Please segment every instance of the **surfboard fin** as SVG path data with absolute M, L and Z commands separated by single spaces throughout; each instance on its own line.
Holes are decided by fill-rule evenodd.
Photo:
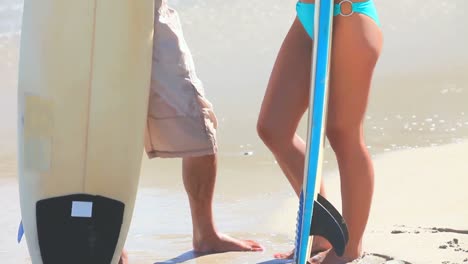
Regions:
M 319 236 L 323 237 L 329 241 L 332 245 L 335 251 L 338 256 L 343 256 L 349 237 L 348 236 L 348 230 L 344 219 L 334 206 L 322 196 L 319 193 L 317 199 L 314 204 L 313 215 L 311 226 L 310 235 L 313 236 Z

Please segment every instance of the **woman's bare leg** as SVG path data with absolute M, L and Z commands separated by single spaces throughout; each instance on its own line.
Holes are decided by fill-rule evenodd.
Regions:
M 309 101 L 309 97 L 311 62 L 312 42 L 300 23 L 296 18 L 284 41 L 273 69 L 262 106 L 257 126 L 258 134 L 272 152 L 282 170 L 288 179 L 298 197 L 302 189 L 306 148 L 304 140 L 299 137 L 296 132 L 299 123 L 304 113 L 307 109 Z M 330 247 L 329 243 L 323 239 L 319 238 L 314 241 L 314 250 L 319 250 L 326 249 Z M 292 252 L 274 255 L 275 257 L 282 258 L 287 258 L 292 257 Z

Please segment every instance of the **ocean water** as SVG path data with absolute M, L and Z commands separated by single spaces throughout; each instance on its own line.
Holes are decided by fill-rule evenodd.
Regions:
M 366 131 L 369 147 L 376 153 L 393 149 L 446 143 L 468 136 L 468 115 L 465 103 L 468 99 L 467 83 L 468 51 L 465 47 L 468 42 L 468 19 L 464 15 L 468 2 L 462 0 L 417 2 L 400 0 L 390 2 L 377 0 L 376 4 L 379 10 L 384 34 L 384 49 L 376 70 L 366 124 Z M 270 72 L 279 47 L 295 15 L 293 1 L 276 0 L 264 1 L 179 0 L 168 2 L 179 13 L 187 42 L 192 50 L 198 74 L 204 84 L 207 96 L 214 105 L 220 123 L 219 138 L 222 153 L 230 154 L 248 151 L 268 156 L 268 152 L 259 141 L 255 129 L 255 124 Z M 18 46 L 21 28 L 22 0 L 0 0 L 0 120 L 0 146 L 10 145 L 15 135 Z M 304 121 L 300 131 L 304 135 Z

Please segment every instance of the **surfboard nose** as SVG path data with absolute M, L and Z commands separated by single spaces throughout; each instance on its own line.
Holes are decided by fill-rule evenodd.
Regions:
M 66 196 L 56 197 L 38 201 L 36 205 L 37 228 L 38 234 L 39 246 L 42 258 L 44 264 L 61 264 L 65 263 L 76 264 L 96 264 L 111 263 L 113 258 L 119 237 L 122 223 L 125 205 L 118 201 L 106 197 L 83 194 L 75 194 Z
M 313 215 L 310 233 L 311 236 L 321 236 L 328 240 L 333 247 L 335 251 L 338 256 L 343 256 L 349 237 L 347 226 L 344 219 L 334 206 L 327 200 L 322 196 L 319 193 L 316 202 L 315 200 L 313 211 Z

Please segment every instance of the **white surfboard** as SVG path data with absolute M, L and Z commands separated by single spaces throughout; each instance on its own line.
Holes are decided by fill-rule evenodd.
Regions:
M 19 185 L 22 218 L 29 251 L 33 264 L 78 263 L 117 263 L 126 238 L 132 215 L 137 190 L 142 154 L 149 90 L 152 53 L 154 8 L 153 0 L 25 0 L 21 40 L 18 93 Z

